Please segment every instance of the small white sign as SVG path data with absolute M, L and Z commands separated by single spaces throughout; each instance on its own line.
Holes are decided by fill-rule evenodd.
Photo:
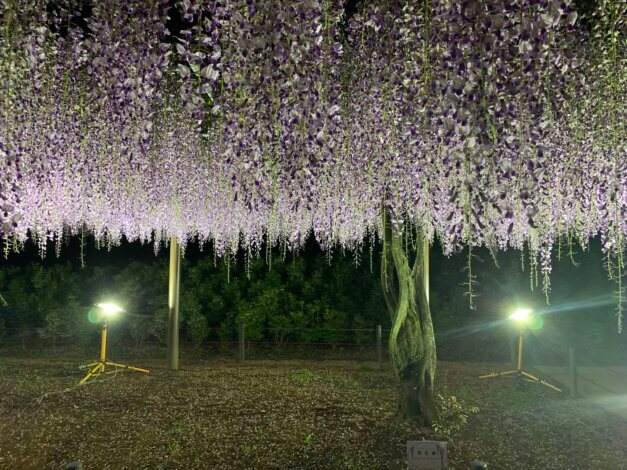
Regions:
M 407 441 L 407 466 L 408 470 L 448 470 L 447 447 L 447 442 L 425 441 Z

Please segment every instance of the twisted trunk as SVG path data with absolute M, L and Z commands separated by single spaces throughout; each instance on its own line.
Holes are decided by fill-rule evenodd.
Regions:
M 415 250 L 415 258 L 412 265 L 407 252 L 404 248 L 402 236 L 393 232 L 388 214 L 384 213 L 383 255 L 381 273 L 384 295 L 392 323 L 389 341 L 389 349 L 392 366 L 400 381 L 399 414 L 402 418 L 410 420 L 421 420 L 430 426 L 438 417 L 434 394 L 434 378 L 436 367 L 435 339 L 429 305 L 428 281 L 429 261 L 429 244 L 420 230 L 417 234 Z

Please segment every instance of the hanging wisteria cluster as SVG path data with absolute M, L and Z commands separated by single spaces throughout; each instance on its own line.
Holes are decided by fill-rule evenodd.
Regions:
M 447 253 L 469 246 L 529 248 L 546 275 L 550 270 L 551 251 L 564 238 L 581 242 L 600 234 L 613 269 L 622 270 L 627 235 L 626 76 L 625 4 L 619 0 L 600 0 L 592 16 L 581 22 L 570 0 L 395 0 L 364 2 L 347 18 L 341 0 L 163 0 L 101 0 L 86 8 L 81 1 L 0 0 L 0 167 L 0 225 L 5 241 L 37 239 L 44 249 L 47 239 L 85 230 L 113 245 L 123 237 L 157 243 L 171 235 L 187 240 L 214 241 L 218 255 L 242 247 L 256 251 L 265 240 L 297 249 L 312 231 L 321 245 L 355 247 L 380 231 L 382 207 L 390 210 L 396 228 L 419 225 L 430 239 L 439 237 Z M 173 6 L 185 25 L 172 33 L 166 28 Z

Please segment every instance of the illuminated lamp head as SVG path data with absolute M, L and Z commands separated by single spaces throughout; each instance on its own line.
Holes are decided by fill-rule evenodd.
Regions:
M 524 308 L 520 308 L 513 312 L 509 317 L 509 319 L 513 320 L 521 324 L 527 323 L 531 320 L 532 314 L 533 313 L 531 309 Z
M 117 305 L 112 303 L 99 303 L 95 306 L 100 309 L 106 318 L 109 319 L 114 317 L 118 314 L 124 311 L 124 309 Z

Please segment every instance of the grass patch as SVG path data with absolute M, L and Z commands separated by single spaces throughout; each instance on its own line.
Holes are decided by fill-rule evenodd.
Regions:
M 103 381 L 75 388 L 83 373 L 68 368 L 65 360 L 2 357 L 0 388 L 0 468 L 40 469 L 61 468 L 69 462 L 81 460 L 85 468 L 189 468 L 234 469 L 257 468 L 280 469 L 405 469 L 406 440 L 432 439 L 431 431 L 396 420 L 397 385 L 389 368 L 366 370 L 357 363 L 343 362 L 262 361 L 240 364 L 234 361 L 186 362 L 176 375 L 162 368 L 162 362 L 134 360 L 134 364 L 152 369 L 150 375 L 123 373 Z M 456 401 L 449 404 L 454 425 L 458 411 L 465 413 L 467 406 L 478 406 L 478 413 L 467 413 L 464 426 L 449 425 L 446 432 L 450 441 L 449 461 L 451 469 L 467 469 L 470 460 L 486 460 L 492 469 L 622 468 L 627 458 L 627 425 L 598 408 L 532 384 L 522 391 L 509 379 L 480 380 L 476 377 L 490 368 L 481 364 L 439 363 L 438 382 L 443 397 L 456 396 Z
M 305 369 L 302 371 L 298 372 L 293 375 L 294 380 L 300 385 L 307 385 L 311 383 L 316 377 L 316 375 L 309 369 Z

